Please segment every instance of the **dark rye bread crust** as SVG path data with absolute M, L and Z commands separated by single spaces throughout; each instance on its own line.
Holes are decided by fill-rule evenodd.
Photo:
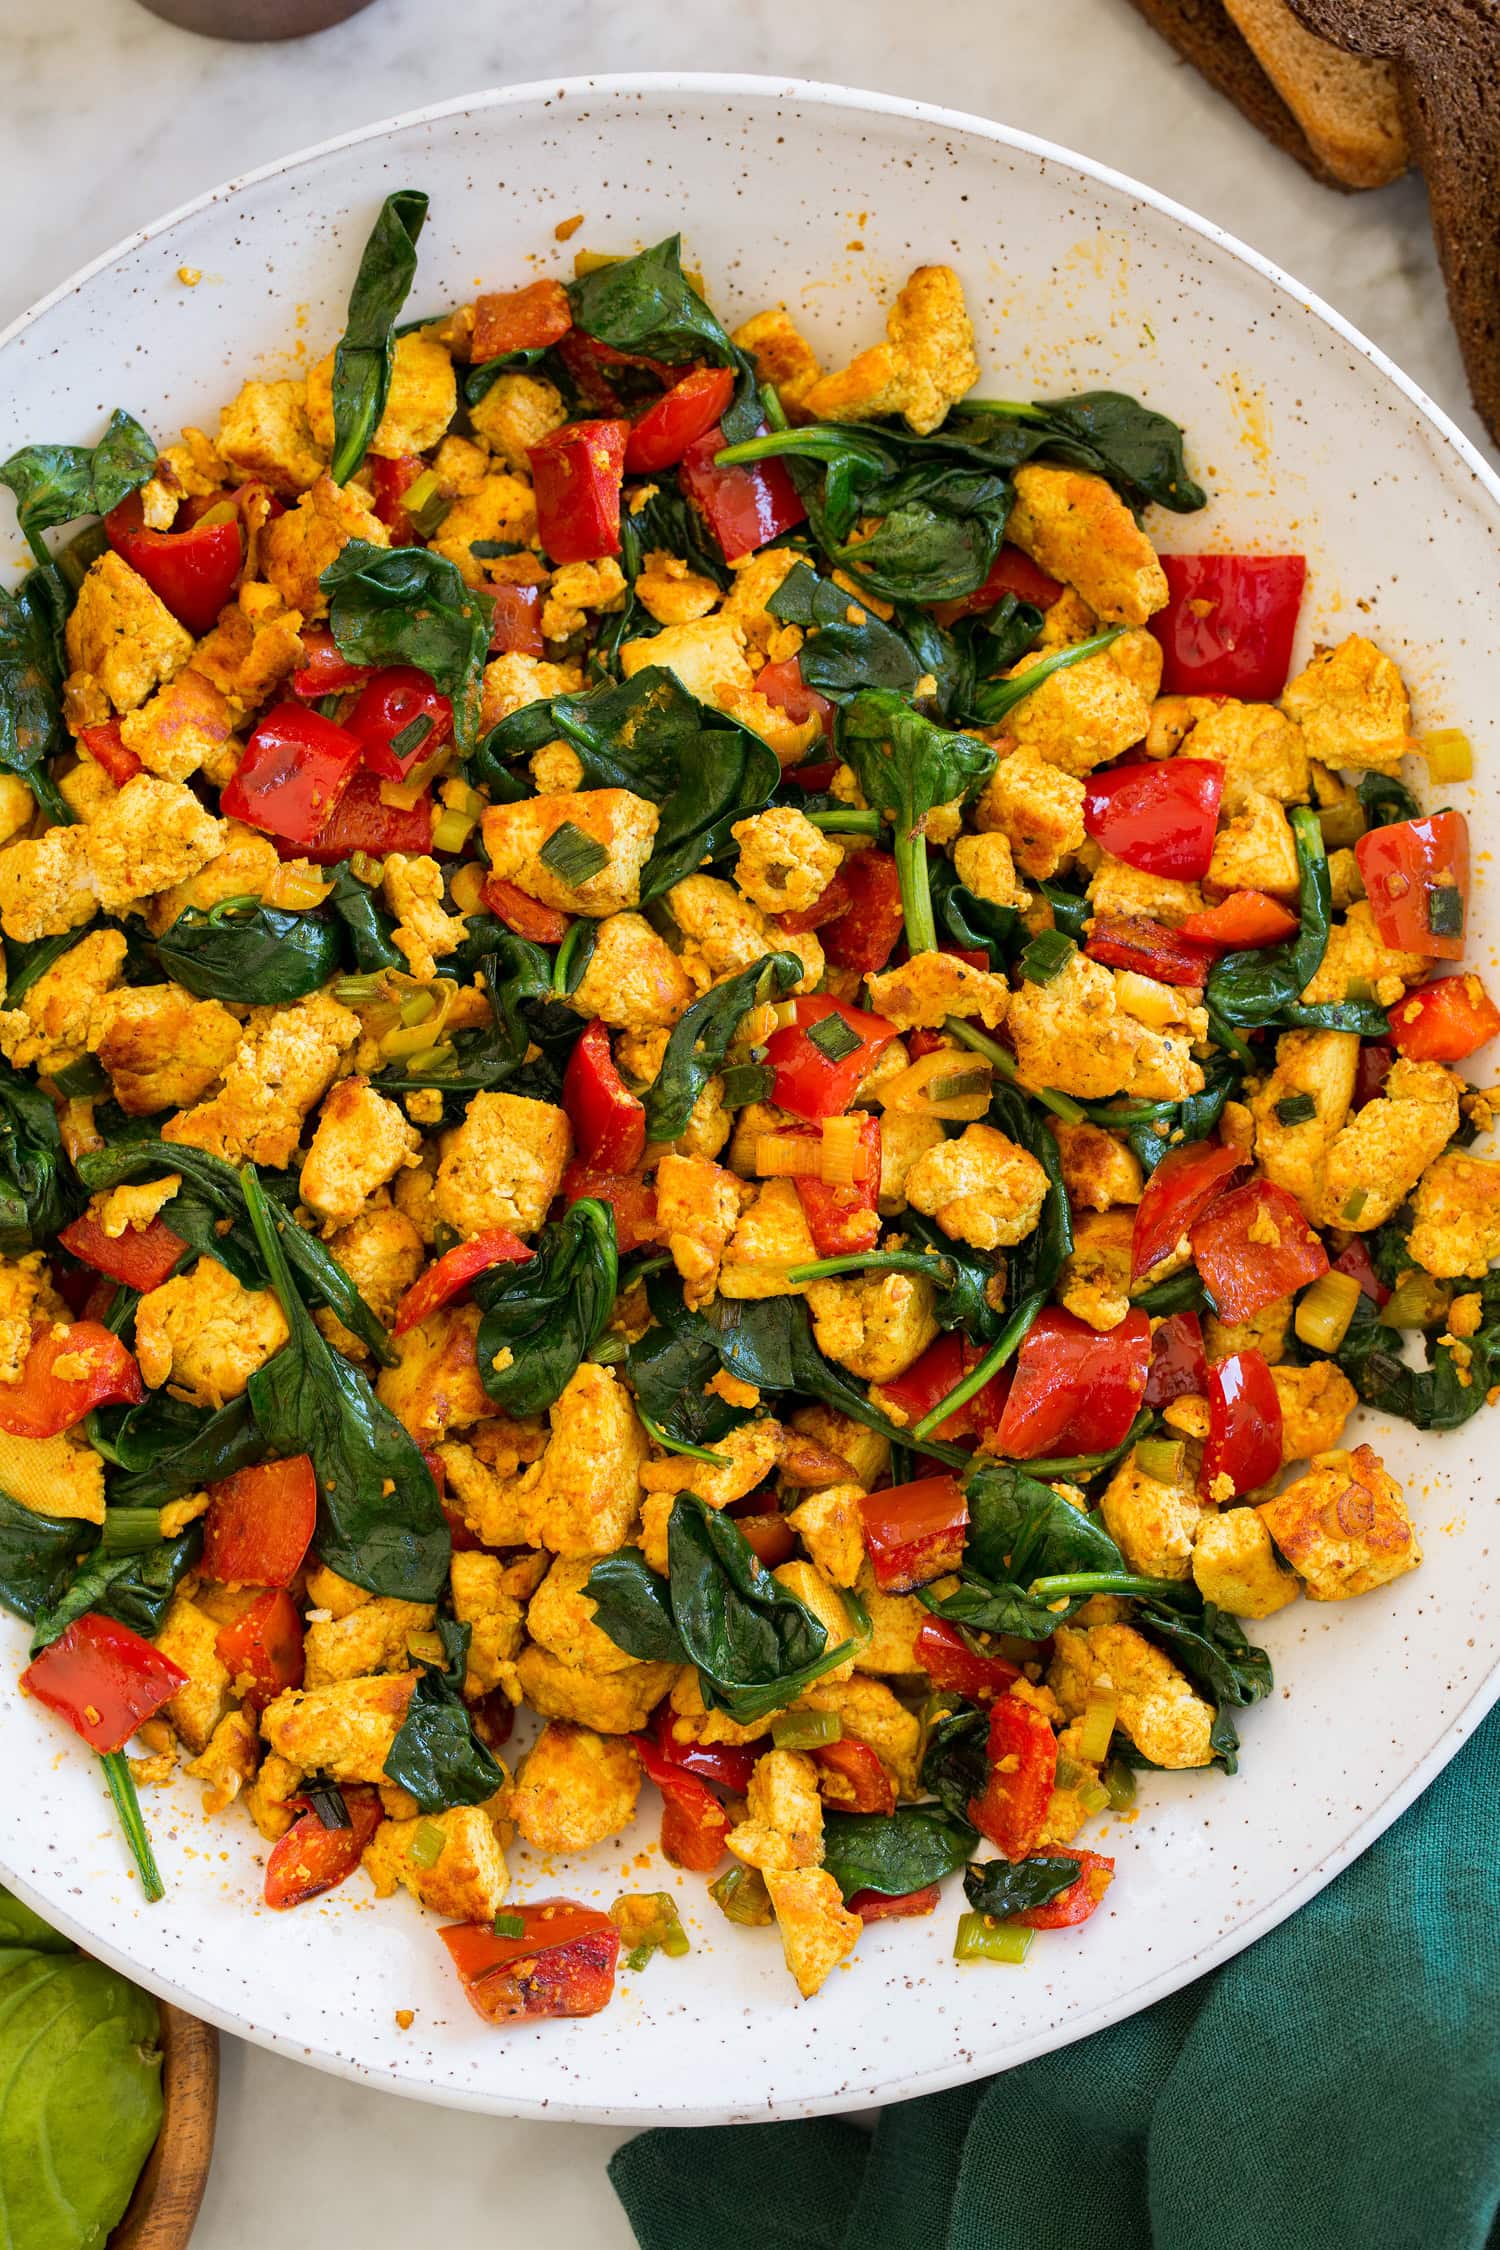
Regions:
M 1435 239 L 1475 405 L 1496 443 L 1500 443 L 1500 0 L 1289 0 L 1294 12 L 1311 32 L 1353 52 L 1374 55 L 1397 62 L 1405 126 L 1412 157 L 1426 177 Z
M 1321 183 L 1347 191 L 1316 155 L 1298 122 L 1269 79 L 1252 50 L 1228 16 L 1220 0 L 1130 0 L 1140 15 L 1262 134 L 1294 158 Z

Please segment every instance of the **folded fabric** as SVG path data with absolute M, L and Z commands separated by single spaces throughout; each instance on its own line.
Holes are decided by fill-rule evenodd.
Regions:
M 872 2135 L 840 2119 L 646 2133 L 617 2152 L 610 2174 L 643 2250 L 1487 2250 L 1500 2210 L 1500 2033 L 1494 1829 L 1500 1797 L 1500 1712 L 1494 1714 L 1397 1825 L 1300 1913 L 1218 1971 L 1115 2027 L 991 2080 L 886 2109 Z M 1017 1971 L 979 1966 L 962 1974 L 1003 1976 Z

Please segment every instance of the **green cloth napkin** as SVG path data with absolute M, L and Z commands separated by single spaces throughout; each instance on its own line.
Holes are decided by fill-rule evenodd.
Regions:
M 646 2133 L 617 2152 L 610 2174 L 643 2250 L 1486 2250 L 1500 2210 L 1500 1912 L 1495 1869 L 1500 1777 L 1500 1711 L 1494 1713 L 1407 1815 L 1314 1901 L 1244 1954 L 1141 2015 L 1002 2076 L 885 2110 L 872 2136 L 841 2119 Z M 962 1972 L 1001 1977 L 1014 1972 L 997 1965 Z

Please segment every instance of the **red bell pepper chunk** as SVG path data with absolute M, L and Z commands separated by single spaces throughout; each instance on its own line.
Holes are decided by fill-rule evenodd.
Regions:
M 290 1586 L 303 1562 L 317 1525 L 317 1487 L 311 1458 L 304 1454 L 237 1470 L 209 1488 L 209 1505 L 204 1518 L 203 1570 L 207 1576 L 222 1583 L 282 1588 Z
M 534 899 L 507 880 L 497 877 L 492 872 L 486 874 L 482 886 L 482 899 L 487 910 L 519 935 L 546 946 L 559 944 L 571 925 L 567 915 Z
M 878 1385 L 885 1410 L 895 1410 L 906 1426 L 921 1420 L 977 1366 L 983 1353 L 959 1330 L 945 1332 L 901 1375 Z M 976 1394 L 937 1424 L 931 1434 L 953 1443 L 967 1437 L 981 1438 L 998 1427 L 1010 1383 L 1010 1370 L 1002 1369 Z
M 1150 629 L 1163 649 L 1162 694 L 1223 695 L 1255 702 L 1275 701 L 1286 684 L 1307 569 L 1302 555 L 1168 554 L 1160 557 L 1170 591 L 1167 605 L 1150 619 Z
M 853 1186 L 834 1186 L 817 1176 L 822 1146 L 821 1132 L 793 1128 L 774 1136 L 779 1143 L 806 1149 L 808 1172 L 792 1176 L 819 1259 L 873 1249 L 880 1233 L 877 1203 L 880 1176 L 881 1150 L 879 1121 L 874 1115 L 860 1119 Z
M 721 426 L 713 427 L 686 449 L 679 471 L 679 483 L 684 496 L 702 512 L 728 563 L 753 553 L 805 519 L 807 513 L 784 462 L 774 458 L 748 464 L 717 467 L 714 456 L 726 446 Z
M 405 493 L 428 466 L 418 454 L 405 453 L 394 457 L 370 455 L 368 459 L 373 489 L 373 512 L 386 528 L 392 545 L 414 544 L 420 537 L 407 514 L 403 502 Z
M 565 287 L 550 276 L 507 292 L 485 292 L 476 299 L 471 358 L 477 364 L 521 350 L 543 349 L 557 343 L 572 327 L 572 309 Z
M 367 1786 L 343 1787 L 342 1796 L 351 1820 L 348 1827 L 325 1828 L 317 1813 L 309 1806 L 274 1846 L 267 1860 L 264 1890 L 265 1904 L 276 1910 L 286 1910 L 341 1884 L 359 1865 L 362 1855 L 385 1815 L 376 1789 Z
M 629 424 L 623 420 L 605 419 L 568 423 L 527 449 L 536 500 L 540 544 L 555 564 L 586 561 L 618 554 L 621 486 Z
M 1469 888 L 1469 839 L 1466 819 L 1462 813 L 1441 812 L 1367 831 L 1355 844 L 1355 857 L 1379 934 L 1390 947 L 1433 958 L 1458 960 L 1464 952 Z
M 662 1703 L 653 1717 L 653 1741 L 657 1753 L 669 1764 L 699 1775 L 738 1795 L 745 1794 L 759 1751 L 757 1745 L 702 1744 L 689 1739 L 678 1739 L 674 1733 L 674 1715 L 669 1704 Z
M 933 1884 L 908 1893 L 890 1895 L 871 1890 L 861 1890 L 851 1895 L 846 1902 L 848 1910 L 867 1922 L 893 1918 L 919 1917 L 931 1914 L 940 1902 L 940 1886 Z
M 886 966 L 904 927 L 896 865 L 893 856 L 873 849 L 849 854 L 839 872 L 850 903 L 831 926 L 824 944 L 825 955 L 836 966 L 873 974 Z M 987 956 L 980 955 L 981 966 L 989 967 Z
M 617 1246 L 622 1256 L 658 1240 L 656 1195 L 654 1185 L 637 1172 L 613 1173 L 574 1159 L 566 1167 L 559 1188 L 559 1198 L 565 1207 L 587 1196 L 609 1204 L 615 1216 Z
M 87 1319 L 72 1323 L 42 1323 L 33 1327 L 31 1342 L 19 1381 L 0 1385 L 0 1429 L 13 1436 L 34 1439 L 55 1437 L 78 1423 L 97 1406 L 143 1401 L 145 1390 L 136 1361 L 119 1337 L 99 1322 Z
M 883 1592 L 908 1592 L 960 1566 L 969 1522 L 966 1499 L 955 1477 L 947 1473 L 868 1493 L 860 1502 L 864 1536 L 876 1583 Z
M 1215 952 L 1256 948 L 1285 941 L 1298 930 L 1298 918 L 1286 906 L 1261 891 L 1237 890 L 1207 909 L 1188 915 L 1176 928 L 1179 939 L 1201 943 Z
M 1007 1693 L 993 1703 L 987 1745 L 987 1778 L 983 1792 L 969 1803 L 969 1819 L 1007 1858 L 1020 1859 L 1036 1847 L 1055 1786 L 1057 1747 L 1051 1724 L 1036 1710 Z
M 183 530 L 159 531 L 145 527 L 141 495 L 138 490 L 125 497 L 103 520 L 110 547 L 140 576 L 181 624 L 197 636 L 213 628 L 236 583 L 245 555 L 239 516 L 217 523 L 199 522 Z
M 1206 1396 L 1207 1364 L 1200 1320 L 1197 1312 L 1184 1312 L 1164 1317 L 1152 1336 L 1152 1355 L 1143 1405 L 1156 1411 L 1179 1397 L 1189 1395 Z
M 1358 1052 L 1351 1105 L 1355 1112 L 1380 1095 L 1395 1060 L 1395 1048 L 1382 1042 L 1362 1041 Z
M 123 743 L 120 720 L 115 719 L 96 726 L 84 728 L 79 737 L 81 747 L 117 787 L 121 787 L 143 769 L 141 759 Z
M 849 1738 L 814 1747 L 810 1754 L 819 1770 L 819 1791 L 824 1800 L 837 1809 L 864 1814 L 889 1814 L 895 1811 L 896 1795 L 894 1784 L 874 1749 L 862 1741 Z
M 383 784 L 379 775 L 357 770 L 345 788 L 333 812 L 315 838 L 301 847 L 301 855 L 320 865 L 334 864 L 359 850 L 379 859 L 396 852 L 415 857 L 431 851 L 432 823 L 432 796 L 424 789 L 411 807 L 387 805 L 381 794 Z
M 632 427 L 625 452 L 625 468 L 631 475 L 652 474 L 679 463 L 690 445 L 717 424 L 730 403 L 735 387 L 735 373 L 729 368 L 703 367 L 690 373 L 646 409 Z
M 497 583 L 488 588 L 493 600 L 490 646 L 493 653 L 518 653 L 540 658 L 545 652 L 541 624 L 542 589 L 539 585 Z
M 1403 998 L 1389 1013 L 1391 1039 L 1398 1052 L 1409 1060 L 1453 1063 L 1466 1059 L 1500 1032 L 1500 1013 L 1476 974 L 1466 973 L 1441 978 Z
M 1207 1385 L 1210 1425 L 1202 1463 L 1202 1487 L 1215 1500 L 1240 1496 L 1270 1481 L 1282 1464 L 1282 1407 L 1271 1371 L 1261 1352 L 1251 1349 L 1228 1356 L 1209 1367 Z M 1227 1475 L 1234 1489 L 1226 1496 L 1219 1481 Z
M 805 762 L 784 772 L 783 779 L 810 792 L 828 790 L 838 770 L 837 761 L 821 759 L 813 762 Z
M 963 617 L 981 614 L 995 607 L 1006 595 L 1013 594 L 1021 601 L 1046 612 L 1064 591 L 1061 584 L 1046 573 L 1019 548 L 1004 543 L 982 584 L 966 597 L 933 605 L 933 614 L 937 622 L 947 628 Z
M 428 675 L 412 666 L 394 666 L 377 671 L 363 686 L 342 724 L 361 746 L 367 771 L 395 780 L 404 780 L 414 766 L 424 763 L 442 748 L 452 734 L 453 714 L 451 699 L 438 691 Z M 395 747 L 409 729 L 417 737 L 402 748 Z
M 814 1122 L 844 1112 L 883 1048 L 896 1036 L 895 1026 L 876 1014 L 854 1008 L 824 993 L 800 998 L 795 1002 L 796 1021 L 775 1031 L 766 1045 L 766 1059 L 774 1073 L 772 1102 L 795 1115 Z M 810 1029 L 835 1015 L 855 1034 L 860 1044 L 834 1061 L 809 1036 Z
M 1084 822 L 1086 833 L 1107 851 L 1143 873 L 1196 882 L 1208 873 L 1225 777 L 1224 767 L 1208 759 L 1179 758 L 1164 762 L 1140 761 L 1093 773 L 1085 779 Z
M 327 627 L 307 627 L 302 630 L 303 664 L 291 677 L 288 685 L 300 700 L 314 703 L 330 693 L 341 693 L 361 685 L 373 676 L 373 668 L 350 663 L 344 657 Z
M 252 732 L 236 773 L 221 792 L 221 812 L 299 846 L 312 846 L 321 838 L 362 760 L 362 746 L 351 734 L 315 710 L 285 701 L 264 715 Z
M 578 1159 L 612 1173 L 632 1172 L 641 1164 L 646 1146 L 645 1106 L 624 1084 L 613 1061 L 608 1029 L 600 1018 L 590 1021 L 571 1051 L 563 1079 L 563 1106 L 572 1125 Z
M 1362 1292 L 1378 1307 L 1383 1307 L 1390 1299 L 1391 1291 L 1380 1279 L 1374 1267 L 1368 1246 L 1362 1237 L 1354 1236 L 1333 1263 L 1332 1270 L 1355 1279 Z
M 693 1872 L 709 1873 L 719 1865 L 731 1823 L 724 1808 L 704 1779 L 664 1757 L 650 1738 L 641 1734 L 631 1738 L 647 1777 L 653 1781 L 663 1796 L 662 1850 L 671 1863 Z
M 1099 1333 L 1067 1311 L 1049 1306 L 1041 1312 L 1022 1342 L 996 1440 L 998 1451 L 1015 1459 L 1110 1450 L 1125 1437 L 1144 1397 L 1151 1350 L 1149 1318 L 1143 1311 L 1133 1311 L 1113 1330 Z
M 1132 1234 L 1131 1280 L 1136 1281 L 1166 1257 L 1226 1187 L 1233 1175 L 1243 1169 L 1247 1159 L 1238 1151 L 1212 1140 L 1187 1143 L 1169 1150 L 1150 1175 L 1135 1213 Z
M 110 1236 L 92 1212 L 86 1212 L 62 1231 L 57 1240 L 77 1259 L 112 1280 L 145 1293 L 160 1286 L 170 1275 L 188 1245 L 158 1216 L 142 1229 L 127 1226 L 119 1236 Z
M 1066 1847 L 1068 1855 L 1080 1863 L 1080 1874 L 1076 1881 L 1046 1904 L 1020 1910 L 1008 1919 L 1030 1929 L 1051 1930 L 1079 1926 L 1090 1918 L 1100 1904 L 1114 1876 L 1115 1863 L 1112 1857 L 1070 1846 Z
M 480 1739 L 493 1751 L 501 1750 L 512 1735 L 515 1719 L 515 1708 L 502 1687 L 487 1692 L 469 1707 L 473 1726 Z
M 21 1676 L 21 1688 L 68 1722 L 89 1747 L 105 1755 L 121 1750 L 141 1723 L 163 1707 L 189 1681 L 185 1670 L 127 1626 L 92 1611 L 79 1617 L 37 1655 Z
M 531 1249 L 509 1229 L 502 1226 L 486 1231 L 448 1250 L 430 1265 L 406 1291 L 397 1307 L 392 1333 L 403 1334 L 464 1293 L 478 1276 L 498 1265 L 524 1263 L 534 1255 Z
M 773 1569 L 794 1557 L 798 1542 L 788 1518 L 777 1509 L 766 1510 L 758 1503 L 754 1495 L 743 1502 L 735 1504 L 727 1511 L 763 1567 Z
M 1112 968 L 1127 970 L 1176 986 L 1202 988 L 1214 958 L 1212 949 L 1183 937 L 1180 932 L 1147 916 L 1100 914 L 1094 917 L 1083 949 L 1090 958 Z
M 845 868 L 841 866 L 834 874 L 818 899 L 806 908 L 784 910 L 776 916 L 777 925 L 789 934 L 800 934 L 825 928 L 846 913 L 852 905 L 854 895 L 847 878 Z
M 1222 1196 L 1190 1229 L 1191 1255 L 1223 1321 L 1244 1322 L 1275 1301 L 1298 1290 L 1329 1270 L 1328 1254 L 1288 1190 L 1258 1178 Z
M 653 378 L 663 390 L 681 379 L 684 369 L 646 355 L 617 349 L 573 327 L 558 342 L 559 355 L 581 399 L 598 413 L 617 417 L 627 412 L 612 376 L 617 372 Z
M 591 2016 L 601 2011 L 612 1997 L 620 1943 L 619 1933 L 606 1915 L 569 1901 L 555 1900 L 508 1910 L 526 1925 L 523 1937 L 497 1937 L 489 1927 L 466 1924 L 446 1926 L 438 1932 L 457 1967 L 469 2002 L 486 2021 L 497 2025 L 514 2021 Z
M 834 706 L 829 700 L 805 685 L 798 657 L 794 655 L 764 665 L 754 681 L 755 690 L 798 724 L 816 715 L 825 736 L 831 740 L 834 726 Z M 833 764 L 793 769 L 787 777 L 810 789 L 825 789 L 837 768 Z
M 949 1690 L 972 1702 L 988 1701 L 1005 1693 L 1022 1675 L 1018 1666 L 1003 1657 L 982 1655 L 973 1650 L 955 1625 L 930 1615 L 919 1625 L 914 1644 L 917 1661 L 936 1689 Z
M 266 1590 L 216 1635 L 216 1650 L 235 1690 L 250 1708 L 259 1712 L 285 1690 L 302 1687 L 304 1676 L 303 1621 L 291 1594 L 281 1587 Z

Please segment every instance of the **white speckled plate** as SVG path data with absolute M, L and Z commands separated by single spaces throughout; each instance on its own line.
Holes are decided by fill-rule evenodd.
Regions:
M 245 374 L 291 372 L 334 339 L 357 253 L 380 197 L 403 184 L 431 194 L 414 311 L 570 265 L 553 226 L 581 211 L 580 245 L 623 252 L 680 227 L 720 307 L 736 317 L 783 298 L 831 361 L 877 337 L 882 305 L 915 262 L 951 259 L 965 278 L 992 393 L 1025 397 L 1108 383 L 1138 392 L 1188 425 L 1193 463 L 1215 497 L 1206 517 L 1153 521 L 1163 546 L 1304 548 L 1311 563 L 1306 638 L 1367 628 L 1403 661 L 1423 725 L 1464 725 L 1486 759 L 1500 676 L 1491 612 L 1500 566 L 1500 485 L 1452 425 L 1375 350 L 1263 260 L 1164 199 L 1022 133 L 886 97 L 752 79 L 646 77 L 503 90 L 388 123 L 233 183 L 123 244 L 0 337 L 0 456 L 28 439 L 91 439 L 118 402 L 166 438 L 182 420 L 208 425 Z M 1454 1752 L 1500 1689 L 1500 1611 L 1491 1592 L 1492 1424 L 1440 1441 L 1391 1432 L 1386 1457 L 1406 1482 L 1428 1555 L 1421 1572 L 1349 1606 L 1296 1605 L 1262 1630 L 1276 1660 L 1277 1694 L 1245 1719 L 1242 1775 L 1143 1779 L 1138 1815 L 1108 1833 L 1119 1878 L 1087 1931 L 1043 1937 L 1022 1970 L 952 1966 L 953 1903 L 928 1921 L 876 1925 L 814 2004 L 798 2004 L 771 1932 L 737 1933 L 649 1848 L 655 1807 L 632 1837 L 558 1869 L 518 1863 L 522 1888 L 610 1899 L 643 1880 L 673 1885 L 694 1944 L 692 1959 L 624 1977 L 614 2006 L 594 2021 L 489 2032 L 466 2009 L 432 1927 L 405 1900 L 375 1907 L 364 1882 L 279 1917 L 258 1907 L 263 1849 L 246 1819 L 205 1820 L 194 1784 L 147 1796 L 169 1899 L 143 1907 L 90 1756 L 33 1708 L 0 1693 L 0 1872 L 73 1935 L 197 2014 L 320 2066 L 425 2098 L 512 2114 L 678 2124 L 793 2115 L 912 2095 L 1011 2065 L 1128 2015 L 1250 1943 L 1315 1892 L 1382 1830 Z M 1491 799 L 1459 790 L 1477 833 L 1482 966 L 1498 925 L 1483 885 L 1500 827 Z M 0 1619 L 0 1658 L 11 1677 L 25 1659 L 22 1628 Z

